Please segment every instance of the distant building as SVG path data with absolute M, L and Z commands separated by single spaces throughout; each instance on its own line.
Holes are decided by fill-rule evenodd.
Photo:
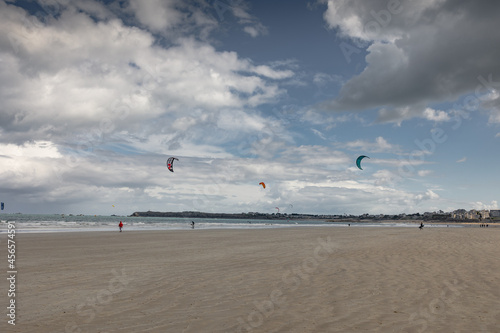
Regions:
M 466 217 L 468 219 L 480 219 L 480 214 L 475 210 L 469 210 L 471 211 L 467 212 Z
M 481 219 L 488 219 L 490 216 L 490 211 L 488 210 L 482 210 L 479 212 L 481 215 Z
M 466 219 L 467 211 L 464 209 L 459 209 L 452 212 L 452 218 L 455 219 Z
M 491 218 L 492 217 L 500 217 L 500 210 L 490 210 L 489 214 Z
M 452 212 L 451 215 L 452 218 L 458 220 L 477 220 L 486 219 L 490 217 L 490 211 L 486 210 L 473 210 L 467 211 L 464 209 L 459 209 Z M 500 214 L 500 209 L 499 212 Z

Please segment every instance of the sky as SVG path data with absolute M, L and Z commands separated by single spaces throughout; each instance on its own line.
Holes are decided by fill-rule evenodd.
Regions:
M 2 1 L 0 7 L 0 198 L 5 204 L 4 213 L 61 213 L 111 215 L 128 215 L 136 211 L 268 212 L 323 214 L 393 214 L 462 209 L 498 209 L 500 124 L 500 1 L 428 0 L 322 0 L 300 1 L 190 0 L 126 0 L 118 1 L 70 0 Z M 173 173 L 165 167 L 168 157 L 176 157 Z M 359 155 L 366 155 L 360 171 L 354 162 Z

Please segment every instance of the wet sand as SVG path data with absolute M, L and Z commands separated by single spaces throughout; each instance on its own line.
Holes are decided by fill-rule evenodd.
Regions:
M 6 292 L 10 288 L 5 277 L 0 283 L 3 316 L 0 332 L 298 332 L 497 332 L 500 325 L 500 228 L 423 228 L 326 227 L 247 230 L 224 230 L 85 232 L 17 235 L 16 326 L 8 325 Z M 1 234 L 2 257 L 7 267 L 6 234 Z

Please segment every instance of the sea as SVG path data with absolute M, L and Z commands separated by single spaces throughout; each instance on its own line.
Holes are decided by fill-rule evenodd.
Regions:
M 330 222 L 323 220 L 296 220 L 292 219 L 286 220 L 229 219 L 201 218 L 181 218 L 114 216 L 88 215 L 42 214 L 21 214 L 0 214 L 0 233 L 7 233 L 8 228 L 15 227 L 17 233 L 75 232 L 88 231 L 113 231 L 118 230 L 118 225 L 121 220 L 124 224 L 123 231 L 158 230 L 186 230 L 191 229 L 191 222 L 195 222 L 195 229 L 253 229 L 303 227 L 418 227 L 419 223 L 408 221 L 354 222 Z M 448 225 L 434 225 L 431 227 L 445 227 Z M 461 227 L 456 225 L 450 225 L 450 227 Z

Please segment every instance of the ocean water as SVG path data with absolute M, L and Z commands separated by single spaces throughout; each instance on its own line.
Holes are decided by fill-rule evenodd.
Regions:
M 113 231 L 118 230 L 118 225 L 121 220 L 124 225 L 123 231 L 144 230 L 183 230 L 191 229 L 191 221 L 195 221 L 195 229 L 246 229 L 269 228 L 304 227 L 324 226 L 333 227 L 348 227 L 348 222 L 327 222 L 323 220 L 265 220 L 243 219 L 218 219 L 184 218 L 146 217 L 77 215 L 68 215 L 54 214 L 50 215 L 32 214 L 0 214 L 0 233 L 7 233 L 8 222 L 15 223 L 16 232 L 25 233 L 58 232 L 99 231 Z M 388 221 L 386 222 L 350 222 L 350 227 L 419 227 L 415 222 Z

